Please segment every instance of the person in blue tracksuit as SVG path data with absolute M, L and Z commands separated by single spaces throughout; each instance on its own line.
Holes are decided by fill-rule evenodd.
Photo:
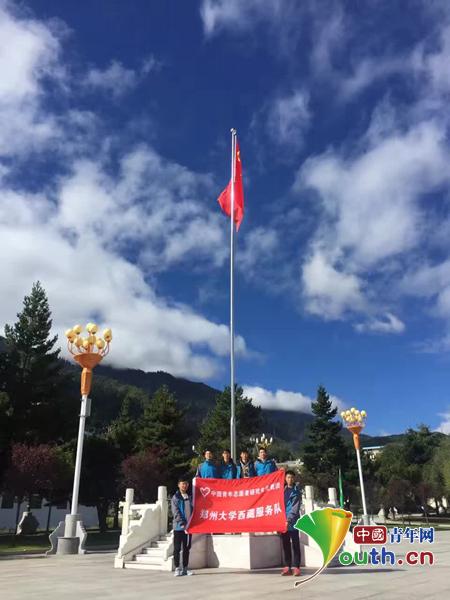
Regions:
M 237 469 L 235 464 L 231 457 L 231 453 L 229 449 L 225 449 L 222 454 L 222 461 L 219 467 L 219 476 L 223 479 L 233 479 L 237 478 Z
M 284 566 L 281 573 L 284 576 L 289 575 L 300 576 L 300 563 L 301 559 L 299 530 L 294 527 L 299 517 L 301 498 L 300 491 L 295 482 L 295 473 L 291 470 L 287 470 L 285 477 L 284 498 L 286 517 L 286 531 L 280 534 L 283 548 L 284 562 Z
M 254 463 L 249 457 L 249 454 L 247 450 L 243 450 L 240 454 L 240 459 L 237 464 L 237 478 L 248 478 L 253 477 L 256 475 Z
M 192 536 L 186 533 L 185 529 L 188 523 L 193 510 L 192 496 L 189 492 L 189 483 L 186 477 L 180 477 L 178 483 L 178 489 L 171 499 L 171 507 L 173 518 L 173 522 L 174 540 L 173 544 L 174 548 L 174 554 L 175 576 L 192 575 L 192 571 L 188 571 L 189 557 Z M 182 567 L 180 567 L 180 555 L 182 550 L 183 556 L 183 560 Z
M 255 471 L 257 476 L 269 474 L 274 472 L 278 470 L 278 469 L 274 460 L 267 457 L 267 453 L 265 447 L 259 447 L 258 457 L 254 463 Z
M 218 469 L 213 459 L 213 454 L 211 450 L 205 449 L 204 455 L 205 461 L 200 464 L 197 469 L 196 477 L 207 478 L 219 478 L 220 474 Z

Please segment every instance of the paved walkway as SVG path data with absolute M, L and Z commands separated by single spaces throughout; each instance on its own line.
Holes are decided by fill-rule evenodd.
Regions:
M 450 532 L 438 533 L 435 545 L 424 544 L 423 549 L 435 551 L 435 562 L 434 566 L 358 567 L 340 567 L 328 569 L 303 588 L 293 588 L 293 578 L 281 578 L 275 569 L 253 572 L 219 569 L 205 569 L 197 571 L 193 577 L 174 578 L 171 573 L 147 571 L 112 569 L 113 555 L 109 553 L 70 557 L 0 559 L 0 583 L 1 597 L 10 600 L 179 600 L 185 597 L 191 600 L 232 600 L 294 598 L 309 600 L 327 599 L 358 600 L 380 598 L 388 600 L 405 599 L 439 599 L 450 598 Z M 405 544 L 396 547 L 398 557 L 411 547 Z M 313 569 L 307 569 L 305 575 L 312 573 Z

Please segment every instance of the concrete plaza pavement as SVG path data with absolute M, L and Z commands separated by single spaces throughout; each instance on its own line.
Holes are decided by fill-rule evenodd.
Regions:
M 201 569 L 191 577 L 174 578 L 172 573 L 151 571 L 113 569 L 113 553 L 91 554 L 80 556 L 65 556 L 0 559 L 0 583 L 1 597 L 10 600 L 137 600 L 179 600 L 184 597 L 194 600 L 230 600 L 265 599 L 276 600 L 281 597 L 300 598 L 311 600 L 331 598 L 335 599 L 356 600 L 383 598 L 387 600 L 406 599 L 437 599 L 450 598 L 450 531 L 437 533 L 435 544 L 410 545 L 406 543 L 387 548 L 396 551 L 398 559 L 408 550 L 433 550 L 436 563 L 432 566 L 358 566 L 329 568 L 304 587 L 294 589 L 292 577 L 280 577 L 278 568 L 250 572 L 241 570 L 219 569 Z M 312 574 L 313 569 L 305 569 L 304 575 Z

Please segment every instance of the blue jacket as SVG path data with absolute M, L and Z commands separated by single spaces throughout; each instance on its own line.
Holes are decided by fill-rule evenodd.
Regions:
M 219 478 L 220 476 L 217 467 L 214 462 L 209 460 L 205 460 L 204 462 L 199 465 L 196 474 L 197 477 L 206 478 Z
M 249 460 L 247 464 L 248 468 L 248 477 L 254 477 L 256 474 L 254 463 L 253 461 Z M 239 461 L 237 465 L 237 478 L 244 478 L 243 471 L 243 465 L 242 461 Z
M 261 461 L 258 457 L 255 462 L 255 467 L 256 475 L 259 476 L 269 474 L 274 472 L 278 470 L 274 460 L 272 459 L 266 459 L 265 461 Z
M 233 479 L 237 478 L 237 470 L 236 466 L 232 460 L 227 464 L 222 461 L 219 468 L 219 476 L 223 479 Z
M 286 518 L 288 522 L 288 530 L 293 531 L 295 530 L 294 526 L 297 521 L 299 517 L 300 509 L 301 497 L 299 488 L 295 485 L 290 489 L 286 484 L 284 490 L 284 495 Z
M 185 506 L 185 501 L 179 490 L 173 495 L 171 501 L 171 507 L 173 518 L 173 529 L 177 531 L 184 530 L 187 524 L 188 520 L 186 515 Z M 188 501 L 190 505 L 191 514 L 192 514 L 193 508 L 192 497 L 190 493 L 187 495 L 189 496 Z

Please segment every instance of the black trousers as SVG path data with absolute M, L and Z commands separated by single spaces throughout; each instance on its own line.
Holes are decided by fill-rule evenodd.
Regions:
M 182 530 L 174 530 L 174 564 L 177 569 L 180 565 L 180 557 L 181 549 L 183 552 L 183 567 L 187 568 L 189 561 L 189 554 L 191 543 L 192 536 L 187 534 Z
M 282 543 L 283 547 L 284 561 L 284 566 L 299 568 L 301 556 L 300 551 L 300 545 L 299 530 L 293 530 L 281 534 Z

